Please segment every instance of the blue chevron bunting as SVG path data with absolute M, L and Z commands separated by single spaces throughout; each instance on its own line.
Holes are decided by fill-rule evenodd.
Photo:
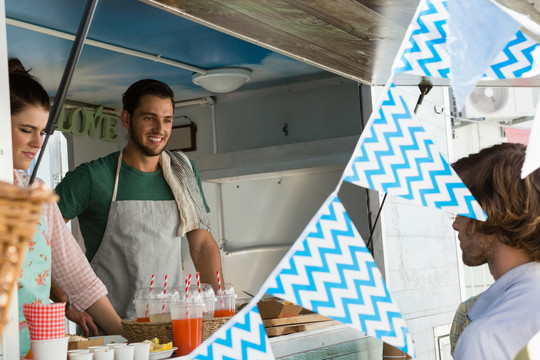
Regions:
M 402 53 L 397 56 L 393 71 L 397 73 L 407 73 L 438 78 L 448 78 L 452 76 L 450 70 L 450 58 L 447 48 L 447 39 L 448 27 L 447 23 L 449 16 L 447 5 L 447 0 L 426 0 L 420 2 L 416 17 L 412 20 Z M 482 76 L 486 79 L 506 79 L 528 77 L 540 74 L 540 55 L 539 44 L 520 31 L 518 31 Z
M 508 43 L 501 53 L 495 59 L 493 63 L 487 70 L 484 77 L 491 79 L 501 79 L 522 78 L 534 76 L 540 74 L 540 44 L 529 38 L 519 30 L 514 37 Z
M 208 360 L 217 360 L 222 359 L 226 360 L 241 359 L 245 360 L 258 359 L 274 359 L 270 344 L 258 309 L 256 305 L 256 301 L 252 301 L 218 330 L 209 338 L 189 355 L 189 359 Z
M 417 16 L 411 23 L 409 31 L 410 37 L 406 38 L 408 43 L 402 54 L 398 54 L 397 63 L 394 67 L 394 72 L 399 73 L 404 72 L 426 76 L 441 78 L 448 78 L 450 66 L 450 58 L 446 48 L 448 11 L 447 10 L 446 0 L 428 0 L 420 2 L 417 12 Z
M 420 205 L 442 209 L 448 212 L 481 220 L 487 219 L 485 213 L 458 176 L 444 159 L 418 120 L 412 116 L 404 99 L 396 93 L 396 88 L 392 83 L 385 92 L 378 112 L 374 111 L 344 172 L 344 181 L 411 200 Z
M 333 193 L 311 221 L 288 253 L 276 268 L 267 282 L 266 292 L 352 326 L 393 346 L 413 356 L 414 352 L 412 340 L 410 334 L 397 306 L 392 299 L 378 268 L 338 197 Z

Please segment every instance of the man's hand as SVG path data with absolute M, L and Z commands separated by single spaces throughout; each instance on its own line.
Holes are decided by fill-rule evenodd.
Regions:
M 95 336 L 99 336 L 98 329 L 93 318 L 89 314 L 84 311 L 80 312 L 71 304 L 66 312 L 66 317 L 71 321 L 75 323 L 80 326 L 83 331 L 85 337 L 91 336 L 90 332 Z

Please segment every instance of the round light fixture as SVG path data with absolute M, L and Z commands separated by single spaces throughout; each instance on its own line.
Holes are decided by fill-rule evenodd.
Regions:
M 196 84 L 213 93 L 225 93 L 233 91 L 237 89 L 251 79 L 251 71 L 244 68 L 231 68 L 217 68 L 208 70 L 206 74 L 194 73 L 192 76 L 192 81 Z

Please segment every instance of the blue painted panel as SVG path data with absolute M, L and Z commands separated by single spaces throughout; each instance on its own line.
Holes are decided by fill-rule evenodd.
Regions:
M 307 76 L 327 73 L 322 70 L 193 22 L 139 1 L 129 0 L 103 0 L 98 2 L 88 38 L 151 54 L 159 54 L 166 58 L 205 68 L 228 66 L 241 66 L 253 70 L 252 79 L 243 89 L 247 89 L 269 84 L 274 85 Z M 190 71 L 151 61 L 121 54 L 85 45 L 67 97 L 79 101 L 119 107 L 120 94 L 132 83 L 141 78 L 152 77 L 168 82 L 175 91 L 177 100 L 189 99 L 210 94 L 192 83 Z M 63 72 L 72 45 L 71 41 L 61 39 L 8 25 L 7 30 L 9 55 L 19 57 L 25 65 L 34 69 L 34 73 L 40 78 L 51 95 L 55 93 Z M 74 34 L 77 30 L 86 2 L 79 0 L 6 0 L 6 17 Z

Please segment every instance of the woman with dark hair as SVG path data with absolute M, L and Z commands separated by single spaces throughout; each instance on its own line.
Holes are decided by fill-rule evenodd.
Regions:
M 109 334 L 123 334 L 121 320 L 108 300 L 106 288 L 93 272 L 86 258 L 67 227 L 56 203 L 43 203 L 42 208 L 42 216 L 38 224 L 33 238 L 28 244 L 18 284 L 19 315 L 20 325 L 20 353 L 25 354 L 30 350 L 30 339 L 22 309 L 24 303 L 41 303 L 45 304 L 49 302 L 50 287 L 52 279 L 67 293 L 69 301 L 66 306 L 71 304 L 79 310 L 85 310 L 92 315 L 98 324 Z M 41 148 L 50 110 L 50 103 L 48 95 L 38 80 L 29 73 L 18 59 L 13 58 L 9 60 L 9 72 L 14 178 L 14 184 L 20 186 L 28 186 L 29 176 L 20 170 L 27 170 Z
M 504 143 L 488 148 L 457 161 L 453 167 L 489 217 L 483 222 L 459 216 L 454 220 L 453 227 L 457 231 L 464 263 L 469 266 L 487 265 L 496 282 L 481 294 L 467 314 L 471 322 L 459 337 L 454 354 L 454 359 L 513 359 L 517 353 L 540 329 L 540 170 L 535 171 L 523 179 L 519 178 L 526 153 L 526 147 L 520 144 Z

